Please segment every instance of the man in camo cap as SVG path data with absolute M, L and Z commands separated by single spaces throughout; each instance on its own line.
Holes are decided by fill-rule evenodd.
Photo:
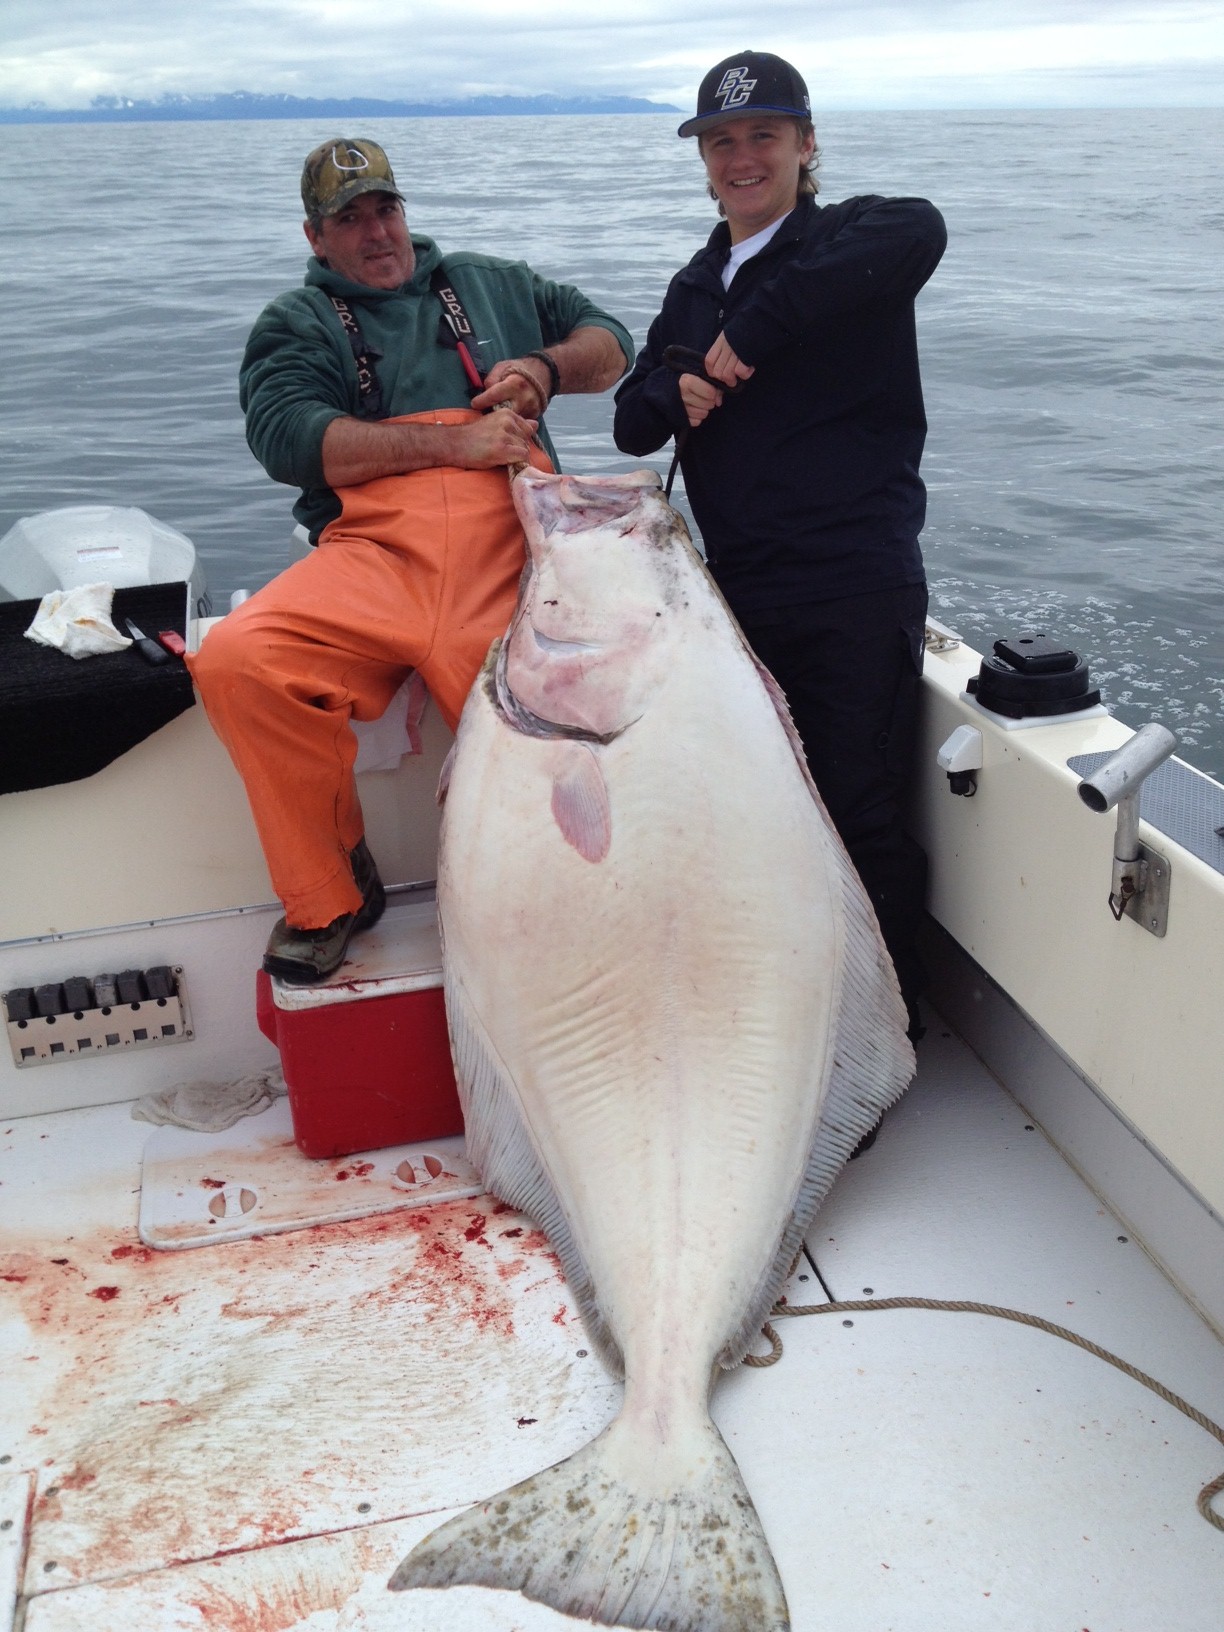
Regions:
M 309 154 L 304 164 L 301 185 L 304 205 L 309 219 L 334 215 L 353 199 L 366 192 L 386 192 L 403 203 L 405 199 L 398 189 L 386 152 L 373 141 L 354 139 L 325 142 Z
M 508 624 L 526 551 L 505 468 L 518 462 L 553 469 L 557 460 L 542 417 L 553 394 L 607 390 L 634 359 L 626 329 L 573 287 L 541 278 L 524 264 L 471 252 L 442 253 L 431 238 L 409 232 L 403 196 L 383 148 L 365 137 L 322 142 L 305 160 L 301 185 L 310 248 L 305 285 L 273 300 L 251 330 L 239 378 L 248 442 L 270 476 L 301 489 L 293 511 L 317 547 L 214 627 L 191 669 L 211 720 L 243 778 L 275 890 L 286 908 L 269 941 L 264 968 L 291 984 L 314 984 L 338 970 L 352 934 L 374 923 L 383 910 L 383 888 L 368 848 L 353 773 L 356 744 L 349 721 L 379 718 L 409 672 L 416 669 L 452 728 L 491 642 Z

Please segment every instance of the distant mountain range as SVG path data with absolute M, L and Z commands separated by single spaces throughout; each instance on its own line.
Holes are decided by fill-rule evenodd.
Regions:
M 0 123 L 97 123 L 167 121 L 305 119 L 329 118 L 339 121 L 385 117 L 460 117 L 510 115 L 673 113 L 682 111 L 670 105 L 625 96 L 485 96 L 430 103 L 359 98 L 340 99 L 306 98 L 239 91 L 198 97 L 168 94 L 151 101 L 115 96 L 97 96 L 87 108 L 55 110 L 37 102 L 20 108 L 0 108 Z

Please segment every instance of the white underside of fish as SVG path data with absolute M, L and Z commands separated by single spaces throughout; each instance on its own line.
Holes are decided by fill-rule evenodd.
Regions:
M 626 1378 L 623 1414 L 586 1450 L 445 1526 L 404 1560 L 394 1587 L 472 1582 L 516 1588 L 563 1611 L 609 1624 L 694 1632 L 780 1632 L 789 1625 L 781 1584 L 749 1497 L 706 1408 L 716 1368 L 738 1364 L 773 1303 L 813 1212 L 855 1144 L 913 1074 L 903 1005 L 870 906 L 805 772 L 789 722 L 672 513 L 646 485 L 632 495 L 648 516 L 532 535 L 530 508 L 521 499 L 537 573 L 524 591 L 500 672 L 535 731 L 507 719 L 492 659 L 463 713 L 446 795 L 439 878 L 447 1002 L 471 1154 L 491 1188 L 548 1230 L 602 1358 Z M 629 607 L 620 625 L 609 609 L 623 590 Z M 584 482 L 583 493 L 632 484 Z

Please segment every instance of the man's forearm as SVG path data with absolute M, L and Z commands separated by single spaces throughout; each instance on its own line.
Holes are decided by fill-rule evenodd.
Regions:
M 470 423 L 455 425 L 371 422 L 345 416 L 331 420 L 323 436 L 322 455 L 325 481 L 333 488 L 355 486 L 374 479 L 434 467 L 489 468 L 528 460 L 535 423 L 505 410 Z
M 626 370 L 626 360 L 616 337 L 606 328 L 590 325 L 575 328 L 565 339 L 518 358 L 508 358 L 494 364 L 488 372 L 484 391 L 472 399 L 472 406 L 482 412 L 507 403 L 524 416 L 540 416 L 553 394 L 598 393 L 608 389 Z M 551 358 L 553 369 L 543 358 Z M 552 389 L 555 368 L 556 390 Z
M 386 475 L 400 473 L 446 462 L 438 457 L 443 445 L 441 440 L 450 427 L 418 424 L 394 425 L 342 417 L 331 421 L 324 434 L 322 448 L 324 476 L 331 487 L 351 486 Z
M 626 371 L 627 363 L 619 343 L 609 330 L 597 325 L 576 328 L 563 340 L 544 348 L 553 359 L 558 369 L 561 393 L 598 393 L 610 388 Z

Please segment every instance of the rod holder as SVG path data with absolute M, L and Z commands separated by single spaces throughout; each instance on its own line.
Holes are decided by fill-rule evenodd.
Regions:
M 1102 814 L 1116 807 L 1117 816 L 1109 907 L 1117 921 L 1127 914 L 1157 936 L 1163 936 L 1168 923 L 1169 860 L 1145 848 L 1138 839 L 1140 793 L 1145 779 L 1171 756 L 1178 744 L 1177 736 L 1162 725 L 1150 723 L 1141 727 L 1132 738 L 1078 784 L 1079 797 L 1091 810 Z

